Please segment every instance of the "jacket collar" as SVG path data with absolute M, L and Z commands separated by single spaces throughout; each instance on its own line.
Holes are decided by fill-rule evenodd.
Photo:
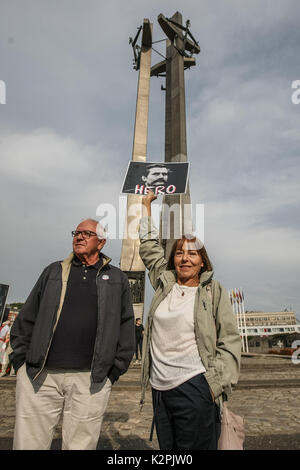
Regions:
M 74 253 L 72 252 L 61 262 L 63 269 L 67 269 L 71 264 L 74 257 Z M 102 253 L 101 254 L 103 261 L 102 268 L 107 265 L 112 261 L 112 259 Z

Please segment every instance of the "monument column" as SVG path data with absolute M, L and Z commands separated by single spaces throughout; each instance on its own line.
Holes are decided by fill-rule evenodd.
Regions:
M 185 50 L 190 49 L 198 53 L 201 49 L 183 35 L 182 20 L 182 16 L 178 11 L 170 19 L 166 19 L 163 15 L 159 15 L 158 22 L 168 37 L 166 48 L 166 59 L 165 63 L 166 81 L 165 118 L 165 162 L 187 162 L 187 155 L 186 118 L 184 70 L 186 64 L 194 65 L 194 59 L 186 56 Z M 161 238 L 165 253 L 165 257 L 168 258 L 175 239 L 184 234 L 192 232 L 192 218 L 190 200 L 189 184 L 188 183 L 186 193 L 181 195 L 167 196 L 163 198 L 163 206 L 161 222 Z
M 134 308 L 135 317 L 143 318 L 144 304 L 145 274 L 145 267 L 139 255 L 138 225 L 141 215 L 141 196 L 132 195 L 128 195 L 127 200 L 127 208 L 124 235 L 121 254 L 120 267 L 127 275 L 129 280 Z M 142 30 L 142 42 L 136 63 L 136 67 L 139 71 L 134 132 L 132 156 L 132 161 L 146 161 L 149 106 L 150 82 L 151 56 L 152 50 L 152 24 L 148 19 L 144 19 Z

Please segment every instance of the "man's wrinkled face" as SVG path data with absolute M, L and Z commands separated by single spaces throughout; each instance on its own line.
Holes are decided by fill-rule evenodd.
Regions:
M 88 257 L 93 255 L 101 250 L 105 244 L 106 240 L 105 239 L 99 240 L 99 239 L 96 233 L 97 224 L 92 221 L 87 220 L 82 222 L 77 226 L 76 231 L 83 232 L 91 232 L 90 235 L 84 233 L 80 233 L 76 236 L 74 236 L 73 241 L 73 252 L 78 256 L 86 256 Z
M 148 170 L 148 172 L 147 177 L 143 176 L 142 179 L 148 186 L 156 186 L 160 185 L 164 186 L 167 182 L 168 178 L 168 174 L 169 170 L 167 168 L 153 167 Z

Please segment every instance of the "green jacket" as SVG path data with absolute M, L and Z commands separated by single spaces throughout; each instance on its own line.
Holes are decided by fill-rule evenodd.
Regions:
M 200 357 L 206 370 L 204 374 L 213 393 L 221 412 L 223 401 L 228 399 L 233 385 L 237 383 L 239 375 L 241 352 L 241 343 L 240 336 L 227 291 L 218 281 L 212 280 L 213 271 L 206 271 L 200 277 L 200 283 L 196 293 L 194 312 L 195 336 Z M 150 351 L 150 344 L 153 316 L 159 304 L 169 293 L 176 282 L 176 272 L 167 269 L 167 261 L 164 257 L 164 252 L 159 242 L 156 228 L 152 225 L 151 217 L 143 217 L 140 222 L 140 255 L 149 273 L 150 281 L 155 291 L 148 315 L 144 333 L 142 360 L 141 383 L 142 388 L 141 407 L 144 402 L 146 389 L 149 382 L 151 358 Z

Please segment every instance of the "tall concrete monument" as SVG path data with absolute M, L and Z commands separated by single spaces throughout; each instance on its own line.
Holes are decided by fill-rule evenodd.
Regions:
M 137 34 L 134 40 L 130 39 L 133 48 L 134 54 L 135 69 L 139 71 L 136 106 L 135 122 L 133 143 L 132 158 L 133 161 L 146 161 L 149 106 L 150 82 L 151 59 L 152 49 L 152 25 L 148 19 L 144 19 L 143 24 L 139 29 Z M 127 274 L 130 284 L 135 316 L 143 319 L 145 280 L 145 267 L 139 255 L 138 222 L 141 216 L 141 196 L 132 195 L 128 195 L 127 204 L 127 212 L 125 224 L 125 228 L 121 254 L 120 268 Z M 142 33 L 141 47 L 137 45 L 137 41 L 141 31 Z
M 139 29 L 134 40 L 130 39 L 133 48 L 135 68 L 139 73 L 132 160 L 139 161 L 146 161 L 148 120 L 150 85 L 150 76 L 166 77 L 166 84 L 164 89 L 166 93 L 165 106 L 165 162 L 187 162 L 185 91 L 184 70 L 196 64 L 193 54 L 200 53 L 200 47 L 192 35 L 189 28 L 189 20 L 183 27 L 181 14 L 177 12 L 170 19 L 161 14 L 158 17 L 158 22 L 167 37 L 166 42 L 166 58 L 151 68 L 152 38 L 152 25 L 148 19 L 144 19 L 143 25 Z M 126 273 L 130 282 L 135 314 L 136 317 L 143 318 L 145 279 L 145 267 L 139 256 L 138 224 L 141 214 L 141 196 L 129 195 L 127 202 L 127 209 L 124 238 L 122 246 L 120 267 Z M 192 232 L 192 216 L 190 202 L 189 185 L 185 194 L 169 196 L 164 196 L 160 230 L 161 240 L 164 247 L 166 257 L 168 257 L 174 240 L 184 234 Z M 141 46 L 137 46 L 137 40 L 142 30 L 142 39 Z
M 158 22 L 168 38 L 166 44 L 166 60 L 151 68 L 151 75 L 162 76 L 166 76 L 166 84 L 165 89 L 166 93 L 165 104 L 165 162 L 187 162 L 186 117 L 185 90 L 184 70 L 195 65 L 194 53 L 198 54 L 201 49 L 189 30 L 189 21 L 186 22 L 186 26 L 182 26 L 182 17 L 181 13 L 177 12 L 169 19 L 165 18 L 161 13 L 158 17 Z M 161 239 L 165 252 L 165 257 L 168 258 L 175 239 L 180 237 L 183 234 L 192 233 L 193 229 L 192 224 L 192 219 L 189 184 L 186 193 L 181 195 L 164 197 L 160 231 L 161 235 Z

